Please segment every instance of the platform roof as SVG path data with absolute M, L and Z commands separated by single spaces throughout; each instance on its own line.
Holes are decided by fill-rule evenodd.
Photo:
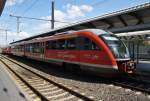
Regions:
M 52 30 L 48 32 L 37 35 L 24 39 L 14 42 L 12 43 L 21 42 L 19 41 L 24 41 L 39 37 L 43 37 L 55 34 L 55 33 L 66 32 L 64 31 L 75 30 L 79 30 L 91 28 L 96 28 L 101 29 L 108 30 L 114 33 L 119 33 L 126 32 L 137 31 L 146 30 L 150 29 L 150 3 L 143 3 L 145 4 L 137 5 L 137 6 L 125 9 L 114 12 L 99 16 L 92 18 L 76 23 L 62 27 Z
M 136 38 L 140 39 L 149 40 L 150 42 L 150 30 L 145 30 L 143 31 L 128 32 L 115 34 L 123 40 L 125 40 L 138 39 Z
M 6 0 L 0 0 L 0 16 L 2 13 L 3 9 L 6 2 Z
M 115 34 L 120 37 L 123 36 L 132 36 L 145 35 L 150 36 L 150 30 L 146 30 L 144 31 L 129 32 L 121 33 Z

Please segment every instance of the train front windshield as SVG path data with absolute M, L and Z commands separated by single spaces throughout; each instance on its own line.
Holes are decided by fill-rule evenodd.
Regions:
M 128 49 L 127 48 L 123 42 L 117 37 L 115 35 L 109 34 L 105 34 L 101 35 L 101 36 L 104 41 L 108 46 L 111 50 L 113 54 L 115 57 L 115 58 L 120 59 L 130 58 Z

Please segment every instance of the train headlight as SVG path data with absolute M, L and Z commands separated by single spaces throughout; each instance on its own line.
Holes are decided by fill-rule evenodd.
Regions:
M 128 62 L 127 64 L 127 68 L 130 69 L 134 69 L 135 68 L 134 63 L 135 62 Z

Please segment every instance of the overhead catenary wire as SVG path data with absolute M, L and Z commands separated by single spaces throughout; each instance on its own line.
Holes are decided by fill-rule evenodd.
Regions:
M 94 6 L 98 6 L 102 4 L 107 2 L 108 1 L 110 0 L 100 0 L 102 1 L 95 2 L 90 5 L 96 7 Z
M 6 36 L 6 40 L 5 38 L 6 41 L 6 45 L 7 43 L 7 37 L 8 31 L 11 31 L 8 29 L 0 29 L 0 30 L 5 31 Z
M 32 6 L 33 8 L 34 6 L 39 0 L 34 0 L 32 4 L 27 8 L 25 9 L 22 15 L 24 15 L 26 13 L 30 10 L 31 10 Z
M 15 17 L 27 19 L 35 20 L 48 21 L 52 21 L 48 19 L 37 18 L 31 17 L 19 16 L 14 15 L 10 15 L 10 17 Z M 54 21 L 54 22 L 65 23 L 71 23 L 69 22 L 61 21 L 55 20 Z

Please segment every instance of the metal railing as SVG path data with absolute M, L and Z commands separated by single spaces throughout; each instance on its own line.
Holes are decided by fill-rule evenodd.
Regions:
M 123 43 L 124 41 L 129 50 L 131 58 L 138 61 L 139 60 L 146 60 L 150 61 L 150 39 L 132 39 L 128 40 L 123 40 L 122 39 Z

